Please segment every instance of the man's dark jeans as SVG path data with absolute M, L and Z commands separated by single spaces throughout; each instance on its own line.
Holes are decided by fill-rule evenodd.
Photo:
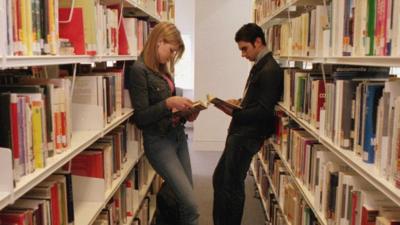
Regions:
M 251 138 L 233 134 L 229 134 L 226 141 L 224 151 L 213 174 L 214 199 L 213 212 L 214 225 L 240 225 L 241 223 L 245 198 L 245 192 L 244 181 L 252 159 L 253 155 L 258 152 L 265 138 Z

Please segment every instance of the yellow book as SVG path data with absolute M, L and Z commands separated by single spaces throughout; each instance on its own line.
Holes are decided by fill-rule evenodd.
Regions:
M 57 41 L 58 37 L 57 36 L 56 25 L 56 21 L 55 17 L 56 15 L 55 8 L 55 4 L 54 0 L 48 0 L 47 5 L 48 3 L 48 24 L 46 24 L 49 28 L 47 35 L 47 46 L 45 46 L 45 51 L 49 52 L 51 54 L 57 54 Z
M 33 56 L 33 46 L 34 42 L 33 37 L 33 32 L 32 13 L 32 5 L 31 0 L 26 0 L 26 10 L 24 15 L 22 16 L 25 17 L 26 17 L 26 37 L 27 55 L 31 56 L 32 54 Z
M 34 167 L 37 168 L 44 168 L 44 160 L 42 148 L 43 143 L 42 142 L 42 116 L 41 111 L 43 106 L 41 101 L 33 100 L 32 101 L 32 134 L 34 161 Z

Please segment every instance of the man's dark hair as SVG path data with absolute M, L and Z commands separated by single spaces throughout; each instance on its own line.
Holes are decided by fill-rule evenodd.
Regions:
M 235 40 L 236 42 L 243 41 L 252 43 L 254 45 L 256 38 L 260 38 L 264 46 L 265 44 L 266 46 L 265 35 L 262 29 L 257 24 L 253 23 L 249 23 L 244 25 L 236 32 L 235 36 Z

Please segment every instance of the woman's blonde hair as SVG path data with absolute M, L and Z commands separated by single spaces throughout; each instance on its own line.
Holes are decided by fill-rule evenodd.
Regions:
M 161 22 L 155 26 L 148 37 L 148 38 L 142 52 L 144 63 L 148 68 L 155 72 L 161 73 L 168 74 L 172 76 L 174 72 L 174 66 L 177 61 L 181 58 L 185 48 L 181 35 L 179 31 L 174 24 L 167 22 Z M 177 52 L 171 60 L 166 64 L 162 64 L 159 62 L 158 49 L 158 43 L 161 41 L 178 46 Z

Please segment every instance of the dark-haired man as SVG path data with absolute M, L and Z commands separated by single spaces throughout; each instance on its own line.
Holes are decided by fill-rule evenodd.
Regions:
M 253 155 L 258 152 L 264 140 L 270 136 L 274 130 L 274 108 L 282 94 L 283 86 L 283 71 L 273 58 L 272 53 L 267 50 L 264 34 L 262 29 L 254 23 L 249 23 L 241 27 L 237 32 L 235 36 L 235 40 L 243 57 L 254 63 L 247 80 L 242 100 L 236 100 L 232 99 L 228 101 L 234 104 L 239 104 L 242 108 L 233 110 L 223 107 L 218 107 L 223 111 L 232 117 L 228 132 L 224 151 L 213 174 L 214 199 L 213 212 L 214 225 L 240 225 L 242 219 L 245 196 L 244 181 L 252 159 Z

